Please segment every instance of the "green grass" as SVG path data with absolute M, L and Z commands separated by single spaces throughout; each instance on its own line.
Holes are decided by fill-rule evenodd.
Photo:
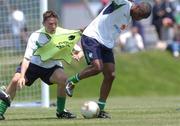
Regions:
M 180 76 L 179 78 L 180 72 L 180 58 L 173 58 L 169 52 L 165 51 L 155 51 L 151 50 L 134 54 L 126 54 L 118 52 L 115 53 L 116 65 L 116 78 L 114 81 L 112 89 L 109 96 L 176 96 L 176 95 L 180 96 Z M 76 87 L 74 93 L 74 97 L 77 98 L 94 97 L 98 97 L 101 83 L 102 79 L 102 75 L 101 74 L 88 78 L 81 81 Z M 3 71 L 0 74 L 0 79 L 5 78 L 6 83 L 10 83 L 9 82 L 15 70 L 16 65 L 20 62 L 21 55 L 15 55 L 12 59 L 2 55 L 0 58 L 0 71 L 3 67 Z M 73 61 L 71 65 L 64 63 L 64 69 L 68 76 L 72 75 L 86 67 L 86 64 L 84 58 L 79 62 Z M 56 84 L 50 87 L 51 98 L 54 99 L 56 98 Z M 12 66 L 11 70 L 7 69 Z
M 67 107 L 75 113 L 76 113 L 78 117 L 77 119 L 67 120 L 56 119 L 55 114 L 56 107 L 46 108 L 9 108 L 5 116 L 6 116 L 6 120 L 0 122 L 0 126 L 59 126 L 114 126 L 178 126 L 180 123 L 180 110 L 177 110 L 180 106 L 178 97 L 110 97 L 107 103 L 106 110 L 111 114 L 112 118 L 110 119 L 85 119 L 81 116 L 80 111 L 80 107 L 84 101 L 89 100 L 93 100 L 88 98 L 84 99 L 80 99 L 72 98 L 67 100 Z
M 151 51 L 142 52 L 134 54 L 130 54 L 116 53 L 116 78 L 113 84 L 112 90 L 110 94 L 112 96 L 159 96 L 180 95 L 179 88 L 180 90 L 180 69 L 179 71 L 180 65 L 180 59 L 172 57 L 170 53 L 166 51 L 155 51 L 151 50 Z M 76 87 L 74 93 L 75 97 L 94 97 L 98 96 L 101 83 L 102 79 L 102 75 L 100 74 L 97 76 L 91 77 L 81 81 Z M 65 72 L 70 76 L 83 69 L 86 65 L 85 60 L 80 61 L 82 62 L 74 62 L 70 65 L 65 64 Z M 51 97 L 54 98 L 57 96 L 55 90 L 56 86 L 51 86 Z

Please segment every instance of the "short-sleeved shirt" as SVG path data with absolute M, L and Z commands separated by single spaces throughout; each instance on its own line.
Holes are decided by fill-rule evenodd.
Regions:
M 109 48 L 113 48 L 115 44 L 115 42 L 120 33 L 125 30 L 131 21 L 132 19 L 130 15 L 130 11 L 132 4 L 130 1 L 126 0 L 112 0 L 101 12 L 87 27 L 84 31 L 83 34 L 87 36 L 95 39 L 100 43 Z
M 30 60 L 30 62 L 34 64 L 45 68 L 49 68 L 53 67 L 57 65 L 57 66 L 61 66 L 62 68 L 62 63 L 58 60 L 52 60 L 42 61 L 40 56 L 36 55 L 33 55 L 36 50 L 37 50 L 39 46 L 43 46 L 44 45 L 50 41 L 50 37 L 48 36 L 53 36 L 51 35 L 44 34 L 45 30 L 44 28 L 38 30 L 34 32 L 33 32 L 29 38 L 25 53 L 24 57 Z M 60 35 L 58 31 L 62 30 L 66 30 L 67 29 L 63 29 L 59 27 L 58 28 L 57 26 L 56 31 L 53 35 Z M 82 50 L 76 46 L 75 47 L 74 49 L 80 51 L 78 50 Z

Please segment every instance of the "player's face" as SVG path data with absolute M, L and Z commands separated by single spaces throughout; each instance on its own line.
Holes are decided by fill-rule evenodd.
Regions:
M 46 32 L 51 34 L 55 33 L 58 22 L 56 18 L 52 17 L 48 18 L 47 19 L 43 24 L 46 30 Z

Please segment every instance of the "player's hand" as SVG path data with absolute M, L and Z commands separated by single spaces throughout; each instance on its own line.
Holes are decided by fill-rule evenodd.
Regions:
M 18 87 L 18 89 L 22 89 L 23 86 L 25 86 L 25 78 L 24 77 L 20 77 L 18 81 L 17 89 Z
M 79 53 L 75 52 L 72 54 L 72 56 L 75 60 L 80 61 L 80 60 L 84 55 L 82 51 L 78 52 Z

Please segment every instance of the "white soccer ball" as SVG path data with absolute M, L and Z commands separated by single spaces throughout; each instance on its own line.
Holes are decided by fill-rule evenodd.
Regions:
M 94 118 L 98 116 L 100 110 L 98 104 L 96 102 L 92 101 L 88 101 L 84 102 L 84 103 L 81 108 L 81 113 L 83 117 L 89 119 L 90 118 Z

